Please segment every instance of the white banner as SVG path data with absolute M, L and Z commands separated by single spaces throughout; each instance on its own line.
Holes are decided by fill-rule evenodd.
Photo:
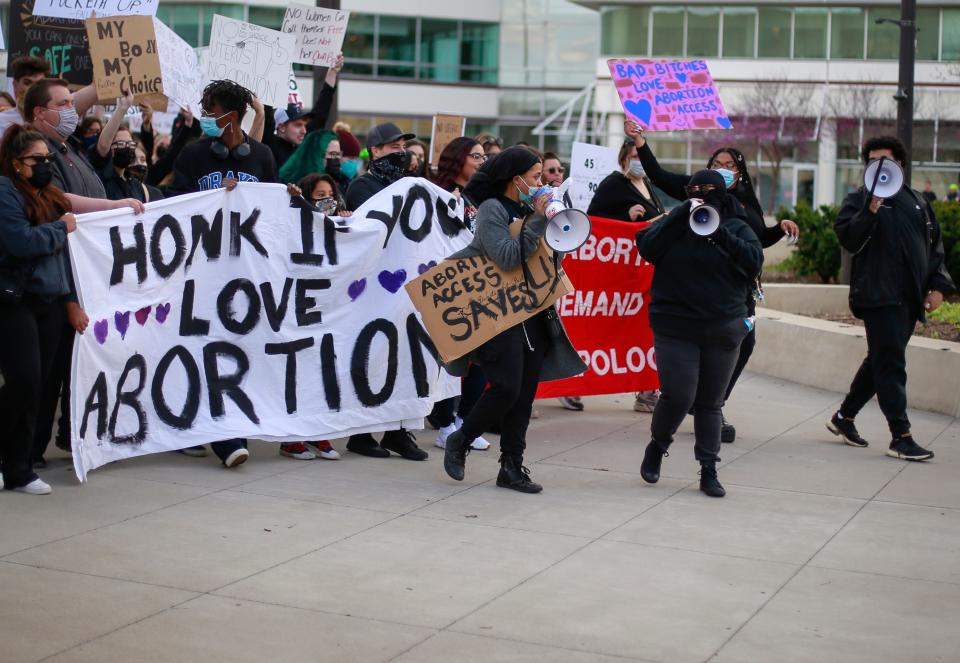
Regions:
M 287 7 L 282 27 L 282 32 L 296 36 L 296 47 L 294 62 L 321 67 L 330 67 L 335 64 L 337 56 L 341 51 L 347 28 L 350 12 L 291 3 Z
M 339 437 L 358 432 L 396 429 L 404 421 L 417 428 L 436 400 L 458 394 L 459 382 L 442 371 L 403 285 L 471 240 L 453 196 L 425 180 L 405 178 L 378 194 L 342 223 L 293 207 L 283 185 L 241 183 L 234 191 L 216 190 L 151 203 L 141 217 L 122 210 L 82 215 L 68 245 L 81 301 L 91 324 L 75 343 L 71 403 L 74 465 L 81 480 L 94 468 L 116 460 L 237 437 L 278 440 L 303 440 Z
M 94 14 L 99 17 L 110 16 L 137 15 L 155 16 L 160 0 L 35 0 L 32 15 L 82 20 L 90 17 Z
M 286 108 L 288 91 L 288 77 L 296 46 L 295 36 L 249 23 L 232 19 L 216 14 L 213 18 L 209 43 L 209 58 L 207 76 L 209 80 L 231 80 L 251 90 L 264 104 L 280 108 Z
M 568 190 L 573 208 L 586 211 L 593 197 L 600 182 L 614 171 L 619 171 L 620 167 L 617 161 L 618 150 L 585 143 L 573 142 L 570 174 L 571 184 Z

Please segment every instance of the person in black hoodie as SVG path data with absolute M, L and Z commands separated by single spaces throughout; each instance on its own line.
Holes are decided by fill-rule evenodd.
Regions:
M 649 312 L 662 391 L 650 423 L 652 438 L 646 449 L 640 473 L 649 484 L 658 482 L 662 460 L 672 442 L 674 433 L 694 405 L 695 456 L 701 465 L 700 490 L 713 497 L 723 497 L 725 492 L 717 477 L 716 464 L 719 460 L 721 413 L 724 394 L 737 359 L 740 344 L 754 324 L 746 304 L 748 292 L 763 266 L 763 252 L 759 241 L 742 215 L 742 207 L 727 193 L 723 177 L 714 170 L 702 170 L 691 177 L 684 198 L 699 198 L 719 212 L 720 226 L 709 236 L 696 235 L 688 224 L 693 202 L 689 200 L 663 218 L 637 233 L 638 253 L 655 267 Z
M 762 248 L 771 247 L 787 235 L 794 242 L 799 236 L 799 228 L 793 220 L 786 219 L 771 227 L 766 226 L 762 209 L 756 195 L 744 156 L 739 150 L 731 147 L 724 147 L 716 150 L 707 161 L 707 168 L 719 171 L 723 177 L 728 190 L 742 207 L 743 217 L 760 241 Z M 637 148 L 637 155 L 643 168 L 653 183 L 669 196 L 678 200 L 686 200 L 685 186 L 690 176 L 668 171 L 661 167 L 636 123 L 629 120 L 625 122 L 625 131 Z M 756 335 L 753 328 L 741 344 L 737 362 L 725 393 L 724 402 L 728 400 L 755 347 Z M 724 443 L 732 443 L 736 436 L 736 428 L 723 417 L 721 438 Z M 750 316 L 754 315 L 756 303 L 753 288 L 746 298 Z M 756 292 L 760 294 L 759 283 Z
M 919 461 L 933 458 L 933 452 L 923 448 L 914 441 L 906 411 L 906 371 L 905 350 L 916 324 L 941 305 L 944 295 L 956 289 L 944 265 L 944 251 L 939 224 L 928 202 L 905 185 L 890 199 L 875 198 L 865 186 L 847 195 L 835 222 L 835 230 L 842 246 L 853 254 L 849 299 L 851 311 L 864 322 L 868 351 L 840 408 L 827 424 L 828 429 L 852 446 L 865 447 L 869 445 L 859 434 L 854 423 L 855 416 L 875 394 L 892 436 L 886 455 L 901 459 Z M 881 136 L 866 141 L 861 152 L 864 164 L 884 157 L 903 166 L 909 155 L 897 137 Z
M 617 158 L 622 171 L 614 171 L 600 182 L 587 210 L 588 215 L 629 222 L 642 222 L 651 220 L 664 213 L 664 207 L 654 191 L 637 156 L 637 146 L 629 138 L 621 147 Z

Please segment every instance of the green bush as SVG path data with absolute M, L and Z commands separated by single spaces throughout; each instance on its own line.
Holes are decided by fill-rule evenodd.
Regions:
M 954 201 L 934 201 L 933 206 L 934 212 L 940 225 L 944 245 L 946 260 L 946 266 L 953 279 L 955 284 L 960 284 L 960 202 Z
M 960 328 L 960 304 L 945 302 L 935 311 L 927 315 L 929 319 L 935 320 L 952 324 Z
M 793 255 L 790 259 L 790 265 L 798 276 L 818 276 L 823 283 L 836 282 L 841 264 L 841 248 L 834 229 L 834 224 L 839 208 L 825 205 L 815 210 L 802 201 L 794 210 L 780 209 L 775 216 L 778 221 L 789 218 L 796 222 L 800 229 L 800 237 Z

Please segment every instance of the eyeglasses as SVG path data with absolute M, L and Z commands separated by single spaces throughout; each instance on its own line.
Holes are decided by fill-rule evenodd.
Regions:
M 482 153 L 471 153 L 467 155 L 475 161 L 482 163 L 486 161 L 488 157 Z
M 135 148 L 137 145 L 137 143 L 133 141 L 117 141 L 113 143 L 112 142 L 111 147 L 115 149 L 131 148 Z
M 330 159 L 337 159 L 342 158 L 343 155 L 342 152 L 327 152 L 325 156 L 325 158 Z
M 562 174 L 565 172 L 565 168 L 561 167 L 557 168 L 548 168 L 545 172 L 549 174 Z
M 712 191 L 721 189 L 717 186 L 712 184 L 706 184 L 702 185 L 689 185 L 684 187 L 685 192 L 690 196 L 708 193 Z
M 53 154 L 48 154 L 44 155 L 31 155 L 20 158 L 19 161 L 26 163 L 32 167 L 41 164 L 52 163 L 54 159 Z

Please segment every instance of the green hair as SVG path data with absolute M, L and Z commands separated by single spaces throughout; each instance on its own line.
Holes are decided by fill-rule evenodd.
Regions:
M 282 183 L 295 183 L 307 175 L 314 173 L 325 174 L 325 155 L 330 142 L 338 139 L 336 134 L 331 131 L 314 131 L 307 134 L 303 141 L 297 148 L 291 156 L 281 167 L 279 171 L 279 177 Z

